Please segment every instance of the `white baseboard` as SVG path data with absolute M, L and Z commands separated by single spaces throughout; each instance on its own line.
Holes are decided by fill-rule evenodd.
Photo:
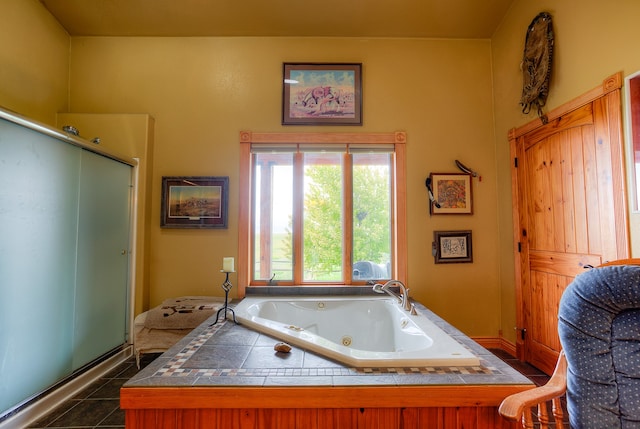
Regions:
M 128 359 L 133 355 L 133 346 L 129 346 L 88 370 L 62 385 L 36 401 L 17 412 L 0 423 L 0 429 L 10 429 L 23 428 L 43 417 L 65 401 L 71 398 L 82 390 L 91 383 L 122 363 Z

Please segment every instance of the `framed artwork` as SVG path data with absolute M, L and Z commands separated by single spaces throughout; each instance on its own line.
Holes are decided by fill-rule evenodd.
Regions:
M 431 182 L 433 196 L 433 200 L 430 206 L 430 210 L 431 214 L 473 214 L 472 199 L 472 182 L 470 174 L 462 173 L 431 173 L 429 177 Z
M 161 222 L 161 228 L 227 228 L 228 194 L 229 179 L 227 176 L 219 177 L 171 176 L 173 177 L 162 177 Z
M 433 253 L 436 264 L 449 263 L 459 263 L 472 262 L 472 235 L 470 230 L 461 230 L 459 231 L 434 231 Z
M 283 92 L 282 125 L 362 125 L 362 88 L 361 71 L 362 65 L 358 63 L 283 63 Z

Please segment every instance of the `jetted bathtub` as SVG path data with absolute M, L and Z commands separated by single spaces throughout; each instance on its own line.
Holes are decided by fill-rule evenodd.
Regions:
M 354 367 L 405 367 L 428 366 L 479 366 L 479 359 L 461 344 L 437 326 L 423 314 L 412 315 L 401 308 L 395 299 L 388 297 L 339 296 L 333 297 L 281 297 L 262 296 L 245 298 L 235 306 L 235 314 L 239 323 L 288 343 L 333 359 Z

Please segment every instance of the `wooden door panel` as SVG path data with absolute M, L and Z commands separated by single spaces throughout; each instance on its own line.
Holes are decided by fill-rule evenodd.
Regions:
M 575 141 L 573 137 L 576 133 L 575 129 L 567 131 L 567 144 L 559 145 L 561 164 L 561 179 L 563 193 L 562 194 L 562 214 L 565 234 L 564 237 L 563 249 L 567 252 L 577 252 L 577 248 L 576 223 L 580 221 L 576 216 L 577 211 L 575 207 L 576 201 L 576 193 L 574 190 L 574 180 L 578 175 L 573 173 L 576 170 L 572 153 Z M 580 147 L 580 153 L 582 152 Z
M 617 188 L 614 183 L 614 179 L 615 175 L 612 170 L 612 156 L 611 137 L 609 131 L 609 119 L 602 99 L 594 102 L 595 110 L 602 118 L 595 126 L 594 134 L 595 144 L 595 157 L 597 181 L 597 188 L 598 203 L 600 207 L 610 207 L 610 210 L 601 210 L 600 215 L 600 223 L 602 242 L 601 254 L 606 255 L 610 260 L 616 259 L 617 251 L 616 211 L 612 209 L 616 206 L 614 199 L 616 194 L 625 188 Z
M 528 263 L 530 285 L 528 294 L 524 299 L 529 310 L 524 320 L 526 329 L 527 359 L 545 371 L 551 372 L 561 347 L 557 335 L 557 308 L 561 294 L 568 283 L 588 265 L 599 264 L 601 255 L 592 253 L 600 248 L 602 228 L 588 228 L 589 222 L 600 222 L 599 192 L 574 191 L 584 185 L 591 179 L 577 177 L 580 173 L 590 175 L 593 158 L 589 155 L 596 150 L 586 147 L 594 141 L 585 136 L 594 132 L 590 120 L 580 127 L 575 127 L 575 121 L 564 121 L 560 117 L 556 125 L 534 144 L 525 149 L 525 161 L 522 166 L 528 179 L 528 191 L 525 201 L 529 215 L 527 233 Z M 576 253 L 576 237 L 578 233 L 585 238 L 582 245 L 586 245 L 586 253 Z M 571 123 L 571 129 L 564 130 L 557 124 Z M 579 154 L 571 157 L 574 146 Z M 582 109 L 584 114 L 591 109 Z M 578 199 L 584 196 L 585 200 Z
M 531 269 L 531 282 L 530 295 L 528 299 L 531 310 L 529 316 L 527 331 L 528 347 L 527 360 L 540 369 L 546 372 L 552 372 L 557 358 L 557 353 L 561 348 L 557 333 L 558 305 L 563 292 L 574 276 L 555 273 L 553 269 L 548 272 L 544 270 L 545 264 L 539 264 L 537 269 Z M 582 266 L 580 272 L 585 271 Z
M 585 155 L 583 135 L 583 129 L 573 129 L 569 131 L 569 144 L 564 146 L 569 153 L 565 155 L 565 159 L 570 160 L 571 166 L 571 172 L 567 174 L 568 183 L 566 187 L 571 189 L 571 198 L 567 197 L 568 205 L 572 213 L 573 217 L 571 225 L 573 229 L 575 246 L 572 248 L 568 246 L 566 251 L 585 254 L 589 253 L 589 242 L 587 234 L 588 230 L 587 224 L 588 220 L 587 216 L 585 174 Z
M 597 156 L 595 146 L 595 139 L 592 133 L 583 133 L 583 140 L 584 166 L 585 194 L 585 206 L 587 223 L 586 228 L 585 235 L 588 239 L 588 252 L 593 253 L 602 254 L 602 238 L 600 234 L 600 225 L 601 221 L 600 216 L 598 191 Z M 594 234 L 597 230 L 598 234 Z
M 548 138 L 549 150 L 549 182 L 551 187 L 549 200 L 551 204 L 551 209 L 549 213 L 552 225 L 551 246 L 550 250 L 567 251 L 565 246 L 567 235 L 567 227 L 565 223 L 565 203 L 564 199 L 566 192 L 564 185 L 565 181 L 563 178 L 563 165 L 566 163 L 562 155 L 562 149 L 566 140 L 567 132 L 561 132 L 552 135 Z
M 537 250 L 559 251 L 564 249 L 565 236 L 564 229 L 564 211 L 562 205 L 563 195 L 562 172 L 561 165 L 563 161 L 560 149 L 561 145 L 556 136 L 550 136 L 526 150 L 524 163 L 523 167 L 527 173 L 529 186 L 528 193 L 525 203 L 529 205 L 528 234 L 529 248 Z
M 530 301 L 531 312 L 529 326 L 530 331 L 526 331 L 530 342 L 529 350 L 530 360 L 536 366 L 547 371 L 554 370 L 548 366 L 547 357 L 554 356 L 561 347 L 557 334 L 558 306 L 561 296 L 574 277 L 532 270 L 531 275 L 532 283 Z M 554 357 L 552 363 L 556 362 Z
M 531 310 L 526 334 L 529 346 L 528 354 L 530 362 L 539 362 L 538 358 L 539 354 L 548 350 L 555 350 L 556 345 L 554 339 L 550 337 L 547 326 L 548 326 L 549 312 L 547 307 L 553 291 L 549 289 L 549 276 L 545 273 L 531 271 L 531 295 L 528 299 Z
M 551 204 L 550 198 L 551 196 L 547 161 L 549 157 L 548 148 L 546 141 L 530 148 L 526 152 L 525 161 L 523 166 L 529 186 L 528 192 L 525 192 L 525 202 L 528 206 L 528 221 L 529 225 L 527 232 L 529 247 L 533 249 L 537 249 L 552 250 L 552 220 L 549 216 L 549 212 Z
M 579 128 L 583 126 L 593 124 L 594 122 L 592 105 L 589 103 L 580 108 L 570 112 L 568 112 L 545 125 L 530 132 L 525 135 L 525 150 L 542 140 L 556 133 L 560 130 L 569 130 L 575 127 Z
M 531 147 L 525 153 L 528 188 L 527 196 L 529 208 L 529 244 L 532 249 L 541 250 L 587 253 L 599 253 L 601 248 L 600 231 L 596 226 L 600 224 L 600 206 L 597 188 L 597 177 L 593 168 L 594 150 L 587 137 L 585 142 L 581 141 L 591 130 L 573 129 L 565 132 L 559 132 Z M 599 231 L 590 239 L 588 232 L 594 230 Z
M 590 266 L 596 266 L 600 265 L 602 261 L 600 255 L 595 255 L 575 253 L 569 253 L 546 251 L 531 251 L 529 257 L 529 264 L 531 271 L 536 271 L 573 277 L 583 272 Z
M 519 246 L 516 254 L 517 298 L 521 300 L 517 317 L 519 328 L 527 334 L 517 339 L 517 355 L 548 372 L 552 372 L 561 346 L 557 334 L 557 311 L 560 298 L 567 285 L 587 267 L 600 265 L 604 261 L 628 257 L 628 229 L 626 221 L 626 202 L 619 194 L 624 191 L 624 164 L 620 134 L 620 119 L 619 88 L 603 87 L 604 93 L 583 102 L 569 103 L 567 108 L 562 107 L 552 114 L 548 123 L 537 126 L 525 125 L 521 134 L 514 130 L 510 135 L 511 153 L 518 158 L 514 164 L 512 180 L 514 188 L 514 230 Z

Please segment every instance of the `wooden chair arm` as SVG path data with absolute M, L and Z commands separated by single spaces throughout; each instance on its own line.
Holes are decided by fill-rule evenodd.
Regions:
M 566 391 L 566 380 L 567 362 L 563 351 L 561 351 L 554 371 L 549 381 L 543 386 L 511 395 L 504 399 L 499 408 L 499 413 L 508 420 L 520 422 L 524 411 L 539 404 L 564 395 Z

